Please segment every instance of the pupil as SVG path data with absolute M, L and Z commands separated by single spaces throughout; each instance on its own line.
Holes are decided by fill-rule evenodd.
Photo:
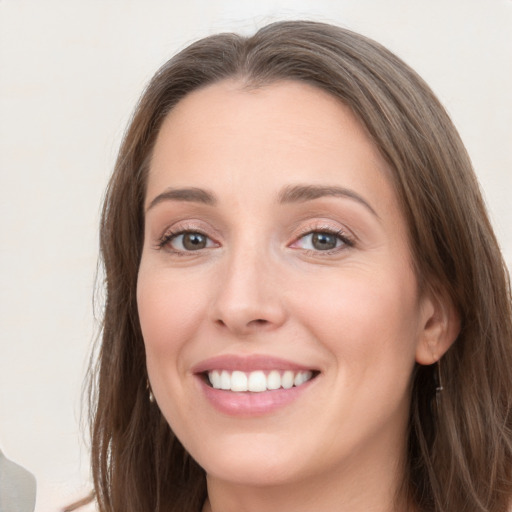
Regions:
M 196 250 L 204 248 L 206 245 L 206 238 L 204 235 L 197 233 L 187 233 L 183 235 L 183 246 L 188 250 Z
M 327 233 L 314 233 L 312 239 L 312 244 L 316 249 L 321 250 L 327 250 L 332 249 L 336 247 L 337 239 L 335 235 Z

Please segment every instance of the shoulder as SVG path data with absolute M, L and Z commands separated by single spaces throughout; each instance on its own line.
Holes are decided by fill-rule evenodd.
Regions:
M 19 465 L 6 458 L 0 450 L 0 512 L 7 512 L 13 510 L 20 512 L 32 512 L 35 506 L 36 490 L 36 481 L 34 476 L 28 471 Z

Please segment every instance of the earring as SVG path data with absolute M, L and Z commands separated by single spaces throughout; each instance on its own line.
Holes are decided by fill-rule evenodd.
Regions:
M 147 379 L 146 388 L 148 391 L 149 399 L 150 403 L 154 403 L 155 402 L 155 398 L 152 391 L 149 381 Z
M 439 411 L 440 408 L 441 394 L 444 389 L 443 384 L 441 372 L 441 360 L 439 359 L 436 364 L 436 368 L 434 374 L 435 389 L 437 410 Z

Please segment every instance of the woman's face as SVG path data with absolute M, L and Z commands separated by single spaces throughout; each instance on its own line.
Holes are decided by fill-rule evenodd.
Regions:
M 144 246 L 138 279 L 137 299 L 151 385 L 160 409 L 185 447 L 214 480 L 259 485 L 298 482 L 305 478 L 336 476 L 349 469 L 354 476 L 371 466 L 390 472 L 405 450 L 411 372 L 418 354 L 425 349 L 424 331 L 432 312 L 430 301 L 420 298 L 408 246 L 406 226 L 385 163 L 351 111 L 331 96 L 311 86 L 294 82 L 283 82 L 256 89 L 244 89 L 240 83 L 225 81 L 191 93 L 166 118 L 155 145 L 147 186 Z

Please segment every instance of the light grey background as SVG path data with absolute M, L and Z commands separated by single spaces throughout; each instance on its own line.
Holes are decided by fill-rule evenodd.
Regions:
M 269 22 L 285 18 L 305 18 L 336 23 L 373 37 L 400 55 L 427 80 L 449 110 L 475 164 L 507 262 L 512 267 L 512 100 L 512 0 L 281 0 L 178 0 L 89 0 L 0 0 L 0 445 L 7 456 L 31 470 L 38 477 L 38 511 L 53 510 L 87 490 L 88 461 L 79 426 L 81 384 L 85 373 L 87 356 L 97 328 L 93 318 L 92 301 L 97 255 L 97 228 L 102 195 L 126 122 L 144 85 L 158 67 L 177 50 L 201 36 L 224 30 L 248 33 Z

